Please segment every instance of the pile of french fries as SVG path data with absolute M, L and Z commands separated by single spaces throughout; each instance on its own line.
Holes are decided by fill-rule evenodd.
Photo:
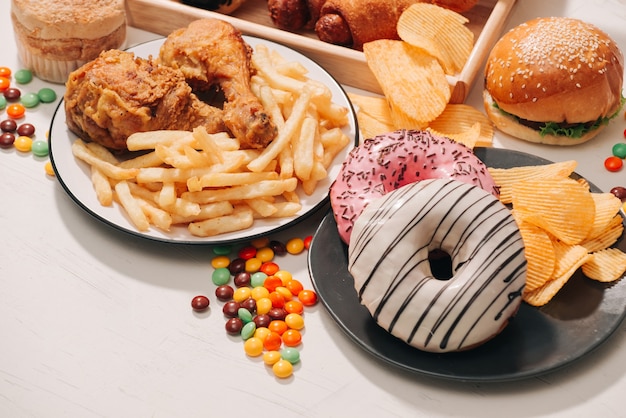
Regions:
M 325 85 L 308 77 L 306 68 L 299 63 L 288 61 L 265 45 L 256 45 L 252 60 L 256 73 L 251 80 L 252 90 L 262 102 L 278 128 L 278 135 L 266 148 L 258 150 L 241 149 L 237 140 L 226 133 L 209 134 L 202 126 L 191 131 L 156 131 L 135 133 L 126 140 L 129 151 L 137 151 L 141 155 L 122 160 L 97 143 L 87 143 L 77 138 L 72 145 L 73 155 L 90 166 L 91 180 L 100 205 L 109 206 L 118 202 L 138 231 L 147 231 L 153 226 L 167 232 L 175 225 L 185 224 L 193 236 L 208 237 L 250 228 L 257 218 L 295 217 L 302 208 L 299 193 L 312 194 L 320 181 L 327 178 L 328 170 L 334 159 L 352 140 L 341 130 L 348 122 L 348 108 L 333 103 L 331 91 Z

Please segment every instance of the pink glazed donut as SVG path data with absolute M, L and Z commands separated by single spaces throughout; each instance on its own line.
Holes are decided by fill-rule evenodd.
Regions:
M 482 161 L 475 156 L 471 149 L 444 137 L 436 136 L 426 131 L 408 130 L 398 130 L 366 140 L 350 152 L 330 190 L 330 201 L 340 236 L 345 243 L 349 244 L 354 222 L 369 202 L 405 185 L 422 180 L 444 178 L 454 179 L 478 186 L 499 198 L 499 189 Z

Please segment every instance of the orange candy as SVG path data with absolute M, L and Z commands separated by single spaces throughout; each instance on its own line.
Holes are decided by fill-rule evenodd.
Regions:
M 292 329 L 287 329 L 282 335 L 282 339 L 284 344 L 289 347 L 294 347 L 300 344 L 302 340 L 302 336 L 300 332 L 298 330 Z
M 26 109 L 25 108 L 22 104 L 18 103 L 16 103 L 9 105 L 6 109 L 7 115 L 12 118 L 14 119 L 18 119 L 23 117 L 25 113 Z

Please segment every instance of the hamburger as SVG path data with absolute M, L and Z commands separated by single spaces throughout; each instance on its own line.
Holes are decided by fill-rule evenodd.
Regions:
M 485 71 L 485 87 L 483 95 L 486 113 L 498 129 L 515 137 L 532 142 L 566 146 L 580 144 L 596 136 L 620 110 L 624 102 L 622 91 L 624 68 L 624 57 L 614 40 L 595 26 L 576 19 L 557 17 L 533 19 L 512 29 L 498 41 L 488 56 Z

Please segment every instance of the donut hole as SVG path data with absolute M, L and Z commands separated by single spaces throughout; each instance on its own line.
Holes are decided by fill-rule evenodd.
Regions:
M 445 251 L 441 249 L 437 249 L 429 251 L 428 259 L 433 277 L 439 280 L 448 280 L 453 277 L 452 260 L 450 255 Z

